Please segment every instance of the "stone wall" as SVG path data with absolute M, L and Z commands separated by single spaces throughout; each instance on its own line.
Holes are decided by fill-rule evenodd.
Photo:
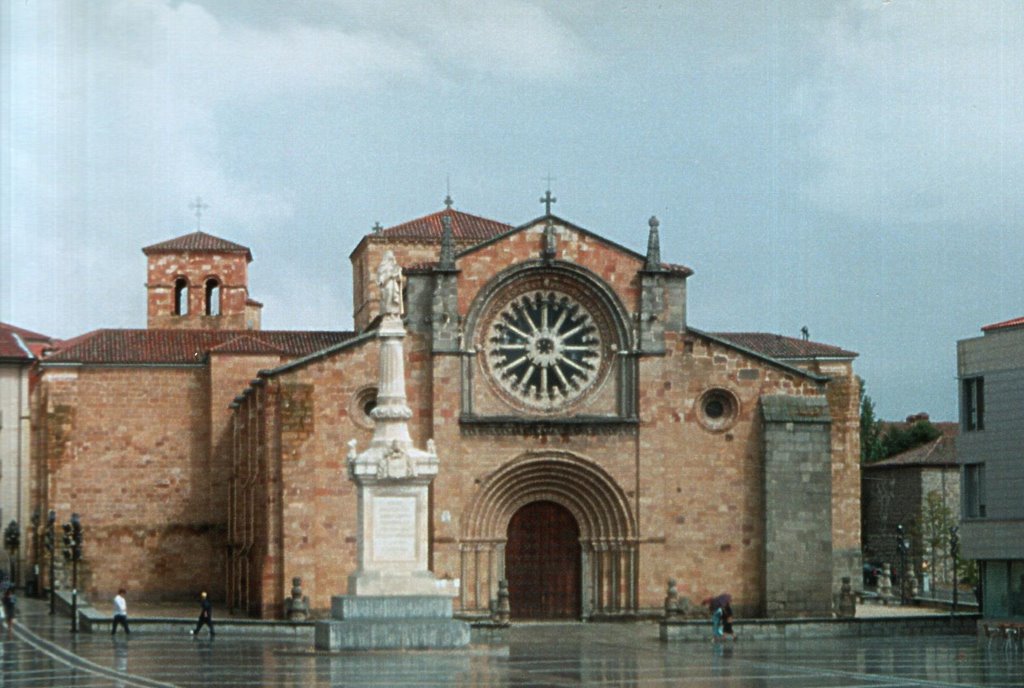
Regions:
M 761 400 L 765 426 L 764 460 L 765 538 L 765 614 L 769 617 L 793 617 L 828 614 L 831 610 L 832 544 L 831 506 L 832 472 L 830 453 L 830 416 L 824 399 L 766 396 Z
M 47 503 L 57 512 L 58 524 L 69 521 L 73 512 L 79 513 L 86 537 L 78 587 L 91 597 L 106 599 L 122 586 L 132 591 L 143 591 L 151 599 L 192 599 L 198 580 L 223 580 L 216 534 L 223 524 L 222 504 L 211 500 L 209 454 L 210 440 L 208 383 L 204 366 L 154 368 L 53 368 L 46 370 L 40 388 L 39 419 L 35 429 L 36 457 Z
M 178 253 L 157 253 L 149 256 L 147 270 L 147 328 L 231 330 L 259 329 L 259 319 L 254 316 L 254 307 L 249 300 L 247 277 L 247 256 L 243 253 L 182 252 Z M 220 300 L 220 315 L 205 316 L 205 283 L 210 278 L 216 278 L 221 285 Z M 189 281 L 187 314 L 175 315 L 175 282 L 181 276 Z

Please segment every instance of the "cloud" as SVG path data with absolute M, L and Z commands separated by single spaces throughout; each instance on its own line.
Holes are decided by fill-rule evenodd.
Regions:
M 1022 15 L 1009 5 L 943 4 L 940 9 L 904 3 L 865 2 L 840 6 L 825 24 L 806 27 L 817 64 L 803 63 L 810 68 L 791 99 L 791 118 L 812 123 L 803 133 L 806 149 L 804 193 L 809 202 L 859 220 L 930 223 L 940 221 L 1000 223 L 1024 210 L 1014 188 L 1024 172 L 1024 141 L 1016 133 L 1024 129 L 1024 92 L 1015 82 L 1024 69 L 1024 50 L 1021 46 Z M 1003 16 L 996 20 L 991 13 L 1003 11 Z

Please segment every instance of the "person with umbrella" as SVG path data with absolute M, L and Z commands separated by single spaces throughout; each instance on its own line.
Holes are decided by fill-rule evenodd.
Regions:
M 715 597 L 704 600 L 704 603 L 709 605 L 711 611 L 712 629 L 713 634 L 712 642 L 717 642 L 728 634 L 734 642 L 736 637 L 732 625 L 731 594 L 724 593 Z

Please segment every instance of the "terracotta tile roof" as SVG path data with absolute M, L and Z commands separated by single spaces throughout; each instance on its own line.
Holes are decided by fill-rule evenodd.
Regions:
M 957 463 L 956 433 L 949 434 L 945 433 L 935 440 L 908 450 L 884 460 L 865 465 L 864 468 L 886 468 L 916 466 L 945 467 L 955 467 Z
M 19 335 L 11 329 L 0 325 L 0 360 L 10 360 L 29 361 L 35 359 L 32 353 Z
M 278 353 L 284 356 L 287 352 L 282 348 L 251 335 L 242 335 L 221 344 L 214 346 L 208 350 L 212 353 L 237 354 L 257 354 L 262 355 Z
M 459 243 L 473 243 L 487 240 L 512 230 L 514 226 L 455 210 L 444 210 L 426 216 L 384 229 L 378 233 L 368 236 L 392 239 L 418 239 L 428 241 L 440 241 L 443 230 L 442 217 L 447 214 L 452 218 L 452 232 L 454 240 Z
M 41 356 L 43 351 L 54 345 L 57 341 L 45 335 L 5 323 L 0 323 L 0 358 L 7 359 L 28 359 Z
M 694 274 L 694 271 L 690 268 L 684 265 L 671 263 L 664 263 L 660 264 L 662 268 L 667 270 L 672 273 L 680 274 L 687 276 Z
M 194 252 L 245 253 L 248 261 L 252 260 L 250 248 L 220 238 L 200 231 L 199 231 L 145 247 L 141 250 L 147 255 L 157 253 Z
M 1007 329 L 1024 326 L 1024 316 L 984 326 L 980 329 L 985 332 L 1001 329 Z
M 211 350 L 218 349 L 222 353 L 260 353 L 298 357 L 305 356 L 347 340 L 355 336 L 354 332 L 330 331 L 254 331 L 243 330 L 229 331 L 148 329 L 144 330 L 97 330 L 65 342 L 57 351 L 45 359 L 43 363 L 128 364 L 183 364 L 200 362 Z
M 761 354 L 770 358 L 782 360 L 790 359 L 827 358 L 852 358 L 858 355 L 854 352 L 848 351 L 831 345 L 769 333 L 736 333 L 718 332 L 711 335 L 729 341 L 741 347 Z

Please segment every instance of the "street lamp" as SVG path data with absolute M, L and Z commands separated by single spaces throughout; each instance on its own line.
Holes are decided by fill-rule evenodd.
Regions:
M 900 596 L 901 604 L 907 604 L 909 591 L 907 571 L 907 558 L 910 548 L 910 544 L 904 533 L 903 525 L 897 525 L 896 530 L 896 545 L 900 560 Z
M 78 563 L 81 559 L 82 547 L 82 528 L 78 513 L 72 513 L 71 522 L 63 524 L 64 557 L 72 563 L 72 601 L 71 616 L 72 620 L 71 629 L 73 633 L 78 631 L 77 616 L 77 581 Z
M 20 537 L 18 524 L 16 520 L 12 520 L 4 531 L 4 540 L 5 546 L 10 556 L 11 567 L 10 574 L 11 582 L 12 586 L 17 586 L 18 579 L 17 572 L 18 552 L 20 545 Z
M 950 555 L 952 559 L 953 573 L 952 608 L 952 614 L 956 615 L 958 602 L 958 565 L 959 545 L 958 526 L 950 526 L 949 533 L 949 541 Z
M 55 531 L 56 517 L 55 511 L 51 509 L 48 513 L 46 528 L 44 535 L 44 545 L 49 554 L 49 576 L 50 598 L 50 615 L 55 614 L 55 559 L 56 537 Z

